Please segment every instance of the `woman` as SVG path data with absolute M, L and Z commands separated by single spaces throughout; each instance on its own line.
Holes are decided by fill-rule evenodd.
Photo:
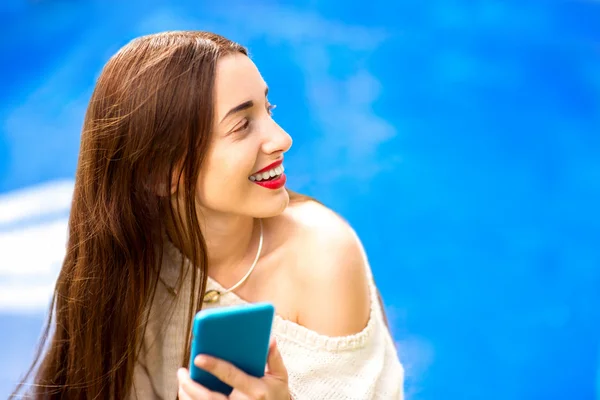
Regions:
M 195 363 L 234 387 L 233 399 L 394 399 L 402 397 L 402 369 L 389 333 L 363 249 L 353 230 L 336 214 L 314 201 L 286 190 L 283 157 L 293 141 L 272 119 L 267 86 L 243 47 L 215 34 L 203 32 L 168 32 L 138 38 L 121 49 L 105 66 L 94 90 L 84 122 L 70 221 L 66 256 L 56 285 L 50 320 L 45 337 L 53 330 L 38 363 L 32 391 L 35 398 L 100 399 L 148 398 L 217 399 L 225 398 L 193 382 L 184 366 L 188 365 L 191 322 L 197 309 L 261 301 L 273 302 L 277 311 L 265 378 L 252 378 L 221 360 L 200 358 Z

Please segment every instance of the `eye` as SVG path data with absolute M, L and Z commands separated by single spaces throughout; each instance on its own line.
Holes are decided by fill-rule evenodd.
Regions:
M 233 130 L 235 131 L 232 132 L 240 132 L 246 130 L 249 126 L 250 122 L 249 119 L 246 118 L 241 126 Z
M 235 132 L 240 132 L 244 131 L 248 129 L 250 125 L 250 119 L 246 118 L 242 124 L 237 128 L 232 131 Z M 269 115 L 271 116 L 273 115 L 273 111 L 276 107 L 276 105 L 268 103 L 267 104 L 266 109 Z

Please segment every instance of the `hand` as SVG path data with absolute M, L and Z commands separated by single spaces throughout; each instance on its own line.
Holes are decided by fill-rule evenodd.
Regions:
M 211 391 L 191 379 L 188 370 L 182 367 L 178 372 L 179 388 L 179 400 L 223 400 L 227 399 L 236 400 L 287 400 L 291 399 L 288 387 L 288 374 L 274 339 L 270 342 L 267 365 L 264 377 L 257 378 L 245 373 L 226 361 L 205 355 L 198 356 L 193 362 L 197 367 L 209 372 L 234 389 L 229 397 L 217 392 Z

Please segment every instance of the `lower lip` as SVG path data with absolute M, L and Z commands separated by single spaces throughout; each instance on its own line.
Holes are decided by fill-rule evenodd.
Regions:
M 266 181 L 253 181 L 253 183 L 268 189 L 274 190 L 282 188 L 285 185 L 286 181 L 286 177 L 285 173 L 282 173 L 277 179 Z

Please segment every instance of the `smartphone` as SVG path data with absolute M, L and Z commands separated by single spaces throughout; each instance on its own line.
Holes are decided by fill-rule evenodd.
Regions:
M 264 376 L 274 315 L 274 306 L 269 303 L 250 303 L 248 304 L 202 310 L 197 313 L 194 319 L 190 361 L 190 375 L 192 379 L 210 390 L 228 395 L 232 392 L 233 388 L 221 381 L 213 375 L 195 366 L 193 361 L 197 355 L 206 354 L 229 362 L 246 373 L 259 378 Z

